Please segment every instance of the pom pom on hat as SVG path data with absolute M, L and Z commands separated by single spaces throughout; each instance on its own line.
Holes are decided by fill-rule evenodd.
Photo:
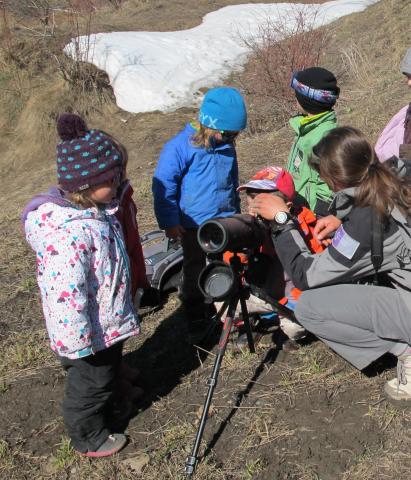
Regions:
M 57 130 L 58 134 L 62 141 L 66 141 L 71 140 L 78 138 L 84 137 L 87 133 L 88 129 L 86 124 L 84 120 L 79 115 L 72 113 L 68 113 L 66 112 L 61 114 L 58 118 L 57 123 Z

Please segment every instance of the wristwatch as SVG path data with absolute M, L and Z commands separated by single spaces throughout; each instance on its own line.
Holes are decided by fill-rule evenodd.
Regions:
M 291 218 L 290 214 L 288 212 L 284 211 L 279 211 L 275 214 L 274 218 L 274 222 L 278 225 L 285 225 Z
M 273 220 L 270 222 L 271 232 L 275 234 L 276 234 L 282 231 L 288 227 L 287 224 L 291 218 L 291 216 L 288 212 L 284 211 L 278 211 L 275 215 Z

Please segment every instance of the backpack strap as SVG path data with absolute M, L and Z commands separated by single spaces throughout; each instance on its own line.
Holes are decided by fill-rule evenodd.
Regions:
M 373 282 L 374 285 L 378 285 L 378 272 L 382 264 L 383 260 L 383 224 L 381 216 L 378 212 L 373 209 L 372 213 L 371 226 L 371 258 L 374 269 L 375 270 Z

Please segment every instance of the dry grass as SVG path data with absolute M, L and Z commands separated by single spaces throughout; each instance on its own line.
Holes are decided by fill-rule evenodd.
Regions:
M 275 125 L 285 124 L 295 109 L 295 98 L 293 92 L 290 88 L 290 78 L 293 72 L 300 70 L 308 66 L 318 66 L 320 59 L 328 47 L 332 32 L 332 27 L 314 28 L 318 22 L 319 14 L 318 10 L 307 9 L 304 5 L 298 4 L 289 12 L 283 14 L 274 20 L 268 20 L 262 24 L 255 36 L 251 38 L 241 38 L 242 43 L 251 51 L 251 57 L 245 69 L 238 78 L 238 82 L 248 99 L 248 130 L 251 134 L 260 133 L 272 130 Z

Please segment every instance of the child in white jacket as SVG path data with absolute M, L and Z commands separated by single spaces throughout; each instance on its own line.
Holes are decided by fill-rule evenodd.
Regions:
M 81 119 L 74 115 L 66 114 L 59 119 L 58 128 L 62 140 L 57 146 L 57 172 L 59 188 L 54 187 L 46 194 L 38 195 L 27 206 L 23 214 L 24 226 L 27 240 L 37 255 L 37 278 L 41 294 L 43 310 L 52 350 L 58 355 L 67 374 L 63 411 L 65 423 L 74 448 L 88 457 L 103 457 L 118 452 L 126 443 L 126 435 L 111 432 L 106 415 L 122 356 L 122 344 L 125 339 L 139 333 L 139 324 L 130 293 L 130 278 L 129 263 L 120 226 L 115 216 L 115 198 L 122 172 L 122 156 L 117 144 L 112 138 L 98 130 L 87 130 Z

